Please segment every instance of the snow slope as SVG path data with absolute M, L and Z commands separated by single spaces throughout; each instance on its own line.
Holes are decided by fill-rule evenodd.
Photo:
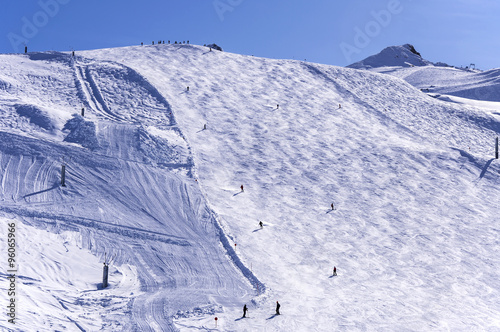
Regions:
M 77 233 L 72 244 L 82 247 L 88 256 L 91 252 L 100 264 L 85 275 L 86 286 L 76 288 L 70 298 L 62 298 L 60 306 L 46 307 L 57 295 L 41 286 L 20 282 L 20 302 L 34 293 L 41 295 L 31 299 L 35 305 L 45 310 L 27 312 L 19 309 L 19 330 L 72 330 L 75 320 L 83 330 L 114 329 L 153 331 L 173 329 L 172 317 L 178 310 L 227 301 L 239 301 L 256 293 L 248 281 L 230 260 L 221 244 L 222 233 L 195 180 L 191 175 L 193 167 L 190 149 L 176 124 L 168 102 L 138 74 L 117 64 L 75 61 L 63 54 L 53 54 L 50 60 L 2 55 L 3 73 L 9 72 L 11 84 L 2 94 L 2 127 L 0 143 L 2 179 L 1 210 L 24 224 L 58 233 L 69 230 Z M 68 259 L 74 264 L 65 265 L 47 255 L 47 266 L 61 266 L 58 280 L 46 279 L 44 270 L 38 271 L 42 276 L 34 275 L 22 268 L 35 263 L 23 254 L 25 246 L 20 238 L 20 275 L 49 283 L 48 289 L 59 289 L 75 283 L 72 276 L 64 272 L 76 269 L 83 270 L 78 251 Z M 97 290 L 102 276 L 101 266 L 106 252 L 120 273 L 130 270 L 135 271 L 131 283 L 140 284 L 139 292 L 130 292 L 130 287 L 123 287 L 111 276 L 109 290 Z M 15 112 L 18 104 L 35 105 L 58 130 L 54 134 Z M 64 120 L 79 119 L 71 115 L 82 106 L 88 109 L 85 117 L 72 126 L 80 130 L 68 144 L 62 141 L 76 130 L 62 131 Z M 67 187 L 59 186 L 61 163 L 67 164 Z M 107 302 L 88 305 L 82 303 L 89 292 Z M 88 147 L 88 141 L 97 141 L 100 145 Z M 53 318 L 41 318 L 48 310 Z M 69 320 L 65 311 L 71 311 L 73 319 Z M 48 240 L 44 246 L 53 247 Z
M 20 282 L 21 300 L 29 295 L 40 311 L 19 312 L 20 330 L 73 330 L 77 324 L 82 330 L 173 330 L 190 331 L 216 329 L 214 317 L 218 316 L 218 331 L 456 331 L 461 330 L 500 331 L 499 235 L 498 218 L 500 164 L 493 159 L 494 141 L 500 130 L 499 119 L 480 108 L 448 103 L 430 97 L 398 78 L 365 71 L 293 61 L 264 59 L 220 52 L 193 45 L 155 45 L 77 52 L 76 59 L 60 53 L 0 56 L 2 88 L 0 92 L 2 193 L 0 207 L 4 220 L 19 220 L 18 227 L 27 233 L 49 231 L 53 238 L 32 247 L 43 262 L 38 272 L 50 287 Z M 87 279 L 71 274 L 71 268 L 87 270 L 90 262 L 102 262 L 104 253 L 114 256 L 110 289 L 98 290 L 100 268 L 94 268 Z M 69 168 L 66 188 L 59 186 L 59 172 L 63 156 Z M 18 112 L 18 105 L 30 105 L 36 120 L 41 113 L 47 121 L 32 120 Z M 35 264 L 35 258 L 24 256 L 20 264 L 21 276 L 36 278 L 21 266 Z M 70 118 L 77 129 L 71 142 L 64 141 L 71 129 L 61 130 Z M 63 251 L 57 243 L 71 244 L 70 258 L 62 260 Z M 282 316 L 273 316 L 276 300 L 280 301 Z M 249 307 L 249 319 L 240 319 L 245 302 Z M 85 118 L 71 116 L 85 106 Z M 60 292 L 59 283 L 77 285 Z M 19 252 L 30 247 L 20 239 Z M 110 305 L 98 304 L 101 297 L 109 300 Z M 77 258 L 92 254 L 85 263 Z M 332 276 L 333 265 L 337 267 L 338 276 Z M 53 279 L 51 269 L 61 276 Z M 337 210 L 328 209 L 333 201 Z
M 495 102 L 497 106 L 500 101 L 499 93 L 500 91 L 500 70 L 496 69 L 485 71 L 472 71 L 450 67 L 429 67 L 397 68 L 399 67 L 373 69 L 380 73 L 386 73 L 403 79 L 409 83 L 425 92 L 471 99 L 471 101 L 484 101 Z

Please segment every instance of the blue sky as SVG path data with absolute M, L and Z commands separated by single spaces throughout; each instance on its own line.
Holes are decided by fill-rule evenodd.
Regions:
M 457 66 L 475 63 L 478 68 L 487 69 L 500 67 L 500 44 L 497 37 L 500 30 L 500 1 L 494 0 L 319 0 L 298 1 L 256 0 L 172 0 L 152 1 L 108 0 L 104 1 L 90 0 L 24 0 L 20 1 L 3 1 L 0 16 L 0 53 L 23 52 L 26 43 L 29 51 L 57 50 L 61 51 L 91 49 L 134 45 L 161 40 L 181 41 L 188 40 L 193 44 L 217 43 L 226 51 L 272 58 L 303 59 L 315 62 L 344 66 L 379 52 L 385 47 L 410 43 L 428 60 L 445 62 Z

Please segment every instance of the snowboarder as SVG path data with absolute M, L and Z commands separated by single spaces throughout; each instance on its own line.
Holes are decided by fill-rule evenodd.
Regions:
M 337 276 L 336 267 L 334 266 L 333 272 L 333 276 Z
M 241 187 L 240 186 L 242 193 L 244 190 L 244 188 L 242 184 Z
M 207 129 L 207 125 L 205 123 L 203 129 L 206 130 Z
M 277 109 L 279 109 L 279 104 L 277 104 Z
M 247 305 L 246 307 L 246 303 L 243 308 L 243 318 L 247 317 L 246 316 L 246 312 L 248 311 Z
M 331 208 L 333 212 L 334 209 L 334 205 L 335 204 L 331 203 Z
M 261 221 L 259 221 L 259 225 L 262 230 L 263 227 L 263 222 Z
M 280 305 L 278 301 L 276 301 L 276 315 L 280 315 L 279 308 L 280 310 Z
M 343 108 L 342 107 L 340 103 L 339 105 L 339 109 Z

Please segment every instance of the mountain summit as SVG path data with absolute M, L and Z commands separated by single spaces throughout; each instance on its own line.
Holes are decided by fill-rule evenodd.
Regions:
M 349 68 L 362 69 L 368 69 L 387 66 L 399 66 L 403 67 L 422 66 L 434 65 L 433 63 L 422 58 L 421 54 L 417 52 L 413 45 L 409 44 L 398 46 L 391 46 L 384 49 L 379 53 L 369 57 L 361 61 L 352 64 L 348 66 Z

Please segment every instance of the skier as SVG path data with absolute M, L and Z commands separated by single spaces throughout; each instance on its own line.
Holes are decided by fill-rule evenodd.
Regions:
M 263 227 L 263 222 L 261 221 L 259 221 L 259 225 L 262 230 Z
M 332 202 L 331 206 L 331 209 L 334 210 L 334 204 Z
M 340 103 L 339 105 L 339 109 L 343 108 L 342 107 Z
M 248 311 L 247 305 L 246 307 L 246 303 L 243 308 L 243 318 L 247 317 L 246 316 L 246 312 Z
M 333 276 L 336 276 L 337 274 L 335 265 L 333 271 Z
M 207 129 L 207 125 L 205 124 L 204 123 L 204 128 L 202 129 L 206 130 Z
M 244 188 L 242 184 L 241 187 L 240 186 L 242 193 L 244 190 Z
M 189 87 L 188 85 L 187 90 L 189 93 Z
M 279 104 L 277 104 L 277 109 L 279 109 Z
M 280 305 L 278 301 L 276 301 L 276 315 L 280 315 L 279 308 L 280 310 Z

